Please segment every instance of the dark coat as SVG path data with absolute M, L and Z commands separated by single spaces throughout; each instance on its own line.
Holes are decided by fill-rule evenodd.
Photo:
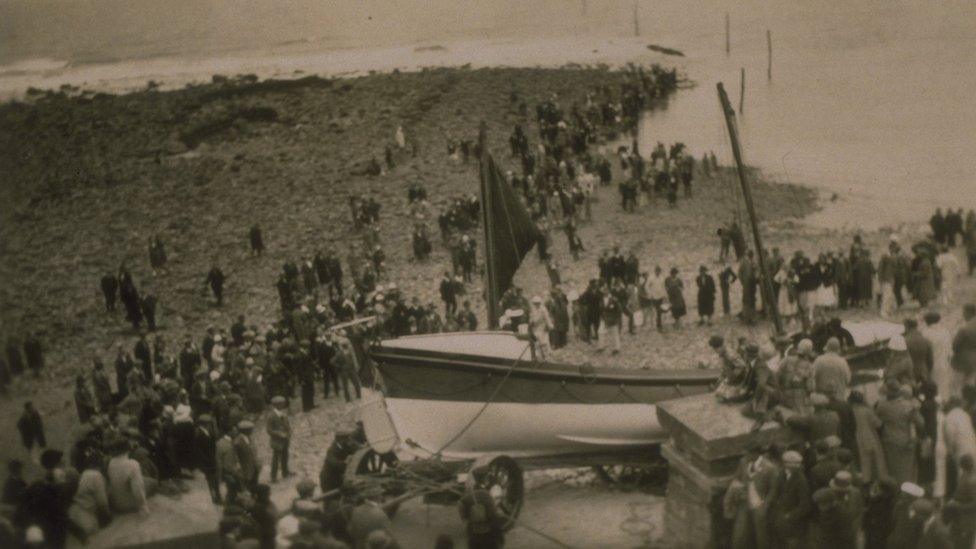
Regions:
M 36 410 L 32 412 L 25 411 L 18 421 L 17 426 L 23 445 L 28 449 L 36 445 L 42 448 L 46 447 L 46 441 L 42 418 Z
M 776 540 L 781 541 L 801 538 L 806 534 L 807 522 L 811 509 L 810 490 L 805 476 L 801 470 L 795 471 L 788 479 L 785 471 L 781 470 L 774 488 L 769 505 L 770 515 L 770 524 Z
M 714 314 L 714 307 L 716 292 L 715 282 L 713 277 L 708 274 L 700 274 L 696 279 L 696 283 L 698 290 L 697 300 L 698 312 L 700 316 L 710 316 Z
M 194 439 L 193 456 L 195 467 L 206 474 L 216 474 L 217 470 L 216 440 L 213 433 L 197 425 L 194 432 Z

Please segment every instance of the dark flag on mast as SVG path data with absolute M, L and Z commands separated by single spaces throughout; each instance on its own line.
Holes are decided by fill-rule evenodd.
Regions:
M 506 180 L 489 153 L 483 149 L 481 165 L 481 196 L 485 239 L 486 259 L 488 324 L 490 328 L 497 328 L 499 315 L 498 308 L 502 294 L 511 287 L 514 275 L 524 257 L 540 238 L 540 234 L 524 206 Z

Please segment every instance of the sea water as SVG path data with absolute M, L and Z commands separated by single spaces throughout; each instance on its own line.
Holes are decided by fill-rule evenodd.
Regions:
M 263 76 L 289 76 L 310 73 L 345 76 L 371 70 L 414 69 L 425 66 L 462 65 L 552 66 L 567 63 L 619 63 L 628 59 L 675 64 L 695 85 L 676 94 L 666 109 L 647 114 L 640 127 L 640 144 L 646 153 L 658 142 L 683 141 L 698 156 L 712 150 L 724 164 L 732 160 L 714 86 L 721 80 L 738 109 L 741 68 L 746 72 L 745 99 L 739 121 L 746 161 L 761 168 L 768 177 L 814 185 L 836 200 L 812 221 L 828 226 L 889 224 L 926 218 L 935 207 L 976 207 L 976 112 L 972 97 L 976 84 L 976 4 L 970 1 L 944 0 L 937 2 L 754 0 L 723 2 L 716 0 L 349 0 L 1 0 L 0 5 L 0 97 L 21 97 L 28 87 L 56 88 L 63 84 L 114 91 L 138 89 L 151 79 L 167 87 L 208 80 L 212 74 L 254 73 Z M 645 49 L 651 43 L 684 51 L 685 57 L 662 56 Z M 767 80 L 767 29 L 772 33 L 772 79 Z M 725 53 L 725 16 L 729 14 L 730 54 Z

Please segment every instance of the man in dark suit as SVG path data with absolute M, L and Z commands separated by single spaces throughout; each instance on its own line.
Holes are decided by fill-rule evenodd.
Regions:
M 102 277 L 100 282 L 101 290 L 104 296 L 106 311 L 111 312 L 115 310 L 119 284 L 118 280 L 114 274 L 108 273 Z
M 791 548 L 801 547 L 806 537 L 811 506 L 809 487 L 803 469 L 803 460 L 800 453 L 791 450 L 784 453 L 782 457 L 783 466 L 774 485 L 769 505 L 772 546 Z
M 202 414 L 197 417 L 193 440 L 194 464 L 204 475 L 208 485 L 212 500 L 216 504 L 222 504 L 219 481 L 217 457 L 217 442 L 214 433 L 214 425 L 211 416 L 207 414 Z
M 234 441 L 234 446 L 240 466 L 241 477 L 246 488 L 252 492 L 257 483 L 261 468 L 261 464 L 257 455 L 255 444 L 252 437 L 254 426 L 253 422 L 247 420 L 243 420 L 238 423 L 238 429 L 239 433 Z
M 288 458 L 291 433 L 291 429 L 287 413 L 287 401 L 284 397 L 279 395 L 272 398 L 271 402 L 273 406 L 272 412 L 267 419 L 266 429 L 270 439 L 270 446 L 272 450 L 271 473 L 271 482 L 276 483 L 279 466 L 283 477 L 291 476 L 288 466 Z

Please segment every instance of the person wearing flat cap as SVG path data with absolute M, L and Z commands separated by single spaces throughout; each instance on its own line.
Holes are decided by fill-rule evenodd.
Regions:
M 847 360 L 839 355 L 841 348 L 840 341 L 836 338 L 831 337 L 826 342 L 823 354 L 815 359 L 813 363 L 813 374 L 815 390 L 826 395 L 836 401 L 846 401 L 848 387 L 851 380 L 851 370 Z
M 767 456 L 768 448 L 756 443 L 750 445 L 737 470 L 733 482 L 735 489 L 729 488 L 724 505 L 729 513 L 733 516 L 732 548 L 760 547 L 769 547 L 770 537 L 768 514 L 771 500 L 778 476 L 778 468 Z
M 208 414 L 201 414 L 197 416 L 193 432 L 193 442 L 191 451 L 195 468 L 200 470 L 204 474 L 213 503 L 218 504 L 222 502 L 220 487 L 220 478 L 218 474 L 217 451 L 217 439 L 214 429 L 213 417 Z
M 924 421 L 914 398 L 904 398 L 901 392 L 902 386 L 894 379 L 888 379 L 885 384 L 886 398 L 876 404 L 876 413 L 881 422 L 881 440 L 889 475 L 899 482 L 912 482 L 916 480 L 917 469 L 916 450 L 917 434 L 924 426 Z
M 857 530 L 852 527 L 852 521 L 838 499 L 835 491 L 830 488 L 822 488 L 813 493 L 813 500 L 817 507 L 816 520 L 814 524 L 812 533 L 813 547 L 837 549 L 855 549 L 857 545 Z
M 830 481 L 828 487 L 834 491 L 839 506 L 844 510 L 845 514 L 851 521 L 851 529 L 855 531 L 859 530 L 865 510 L 865 504 L 863 496 L 860 489 L 854 485 L 854 478 L 850 471 L 846 470 L 841 470 L 836 472 L 834 477 Z
M 239 421 L 237 428 L 239 433 L 234 441 L 234 446 L 240 465 L 241 475 L 245 486 L 250 492 L 257 485 L 261 467 L 261 463 L 257 453 L 256 446 L 252 436 L 254 425 L 252 421 L 246 419 Z
M 26 489 L 20 504 L 14 512 L 13 523 L 23 531 L 32 526 L 39 527 L 43 533 L 44 547 L 61 548 L 65 546 L 69 522 L 68 510 L 72 495 L 69 491 L 62 468 L 63 453 L 59 450 L 47 449 L 41 453 L 40 462 L 45 471 L 43 477 L 33 483 Z
M 230 504 L 235 502 L 238 492 L 244 488 L 244 480 L 242 474 L 240 460 L 235 445 L 238 432 L 236 425 L 231 425 L 224 433 L 216 443 L 216 461 L 218 478 L 225 484 L 225 501 Z
M 915 381 L 915 369 L 910 355 L 907 351 L 907 344 L 904 337 L 900 335 L 894 335 L 889 339 L 888 346 L 890 353 L 890 357 L 888 365 L 884 368 L 884 378 L 886 381 L 890 379 L 896 380 L 901 384 L 913 385 Z
M 273 407 L 272 412 L 267 419 L 266 429 L 270 439 L 270 445 L 272 450 L 271 473 L 271 483 L 277 482 L 279 467 L 283 478 L 293 476 L 288 467 L 288 460 L 290 441 L 292 432 L 287 411 L 287 401 L 283 396 L 277 395 L 271 401 Z
M 787 355 L 781 362 L 779 370 L 777 374 L 780 400 L 783 405 L 799 414 L 808 414 L 812 412 L 812 406 L 809 401 L 809 397 L 814 388 L 814 383 L 812 373 L 812 365 L 810 358 L 813 352 L 813 342 L 808 339 L 804 339 L 799 342 L 795 353 Z
M 893 513 L 891 530 L 888 540 L 887 547 L 891 549 L 916 549 L 922 547 L 921 542 L 927 524 L 933 515 L 935 507 L 932 502 L 924 498 L 924 492 L 918 496 L 911 495 L 903 492 L 903 496 L 899 501 Z
M 782 454 L 782 468 L 779 472 L 769 503 L 770 525 L 770 539 L 771 547 L 780 547 L 791 549 L 802 547 L 806 539 L 811 510 L 811 503 L 809 486 L 804 472 L 802 455 L 798 451 L 790 450 Z

